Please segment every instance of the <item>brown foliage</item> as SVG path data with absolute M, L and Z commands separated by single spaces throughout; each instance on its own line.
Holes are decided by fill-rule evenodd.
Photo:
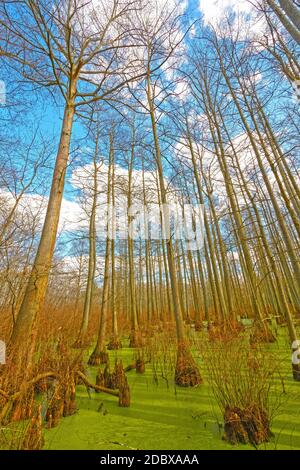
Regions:
M 175 383 L 180 386 L 187 387 L 191 386 L 193 387 L 199 385 L 203 382 L 202 378 L 201 378 L 199 370 L 195 362 L 189 349 L 187 349 L 185 345 L 178 345 L 177 357 L 177 361 L 175 371 Z
M 282 391 L 277 389 L 275 378 L 278 370 L 278 362 L 271 352 L 257 348 L 250 348 L 246 337 L 240 337 L 215 343 L 203 342 L 201 352 L 207 368 L 209 381 L 214 395 L 224 418 L 225 439 L 232 443 L 249 443 L 257 445 L 268 441 L 271 435 L 270 427 L 275 411 L 280 407 Z
M 231 408 L 227 406 L 224 413 L 224 439 L 233 444 L 241 443 L 246 444 L 250 443 L 255 446 L 267 442 L 272 435 L 270 428 L 270 423 L 268 414 L 257 405 L 254 404 L 244 409 L 237 407 Z

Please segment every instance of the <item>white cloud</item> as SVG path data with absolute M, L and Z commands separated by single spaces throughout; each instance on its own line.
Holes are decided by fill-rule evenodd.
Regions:
M 223 22 L 222 27 L 219 31 L 223 34 L 226 34 L 226 26 L 224 21 L 230 17 L 231 21 L 231 25 L 235 31 L 239 31 L 239 35 L 240 39 L 249 38 L 256 38 L 262 35 L 266 28 L 266 24 L 262 15 L 259 15 L 257 10 L 251 1 L 247 0 L 199 0 L 199 9 L 203 15 L 203 20 L 205 25 L 214 27 L 218 32 L 218 27 L 222 21 Z
M 199 6 L 200 10 L 203 14 L 204 23 L 207 25 L 210 24 L 216 24 L 226 16 L 226 14 L 233 12 L 237 14 L 248 15 L 253 11 L 253 7 L 249 1 L 245 0 L 200 0 L 200 4 Z

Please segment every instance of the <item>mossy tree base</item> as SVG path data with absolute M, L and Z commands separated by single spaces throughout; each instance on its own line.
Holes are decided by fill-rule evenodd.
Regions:
M 122 348 L 122 344 L 119 338 L 117 337 L 112 337 L 107 345 L 107 349 L 110 350 L 118 350 Z
M 109 357 L 108 353 L 106 351 L 102 351 L 100 352 L 94 351 L 91 355 L 88 361 L 88 365 L 95 366 L 108 363 Z
M 227 320 L 219 323 L 210 324 L 208 327 L 208 332 L 209 340 L 213 342 L 214 341 L 229 341 L 233 339 L 238 337 L 244 330 L 244 328 L 242 324 L 234 320 L 232 321 Z
M 75 381 L 65 387 L 66 389 L 64 395 L 63 417 L 71 416 L 75 414 L 77 412 L 76 397 L 76 390 Z
M 227 407 L 224 414 L 224 439 L 232 444 L 236 444 L 240 443 L 245 444 L 249 443 L 255 446 L 269 441 L 272 436 L 270 425 L 267 413 L 256 405 L 253 405 L 244 409 L 237 407 Z
M 253 345 L 261 343 L 272 343 L 276 342 L 276 338 L 273 334 L 272 332 L 267 325 L 256 325 L 253 332 L 250 336 L 249 341 L 250 341 L 250 345 Z
M 116 361 L 115 366 L 112 372 L 110 372 L 110 368 L 108 363 L 107 363 L 103 372 L 100 367 L 96 377 L 96 385 L 102 387 L 113 390 L 119 389 L 126 380 L 125 372 L 123 366 L 122 361 Z
M 175 381 L 176 385 L 184 387 L 193 387 L 198 385 L 203 382 L 198 368 L 193 358 L 191 353 L 185 345 L 179 345 L 177 353 L 177 360 L 175 372 Z
M 54 388 L 52 396 L 48 404 L 46 415 L 47 427 L 52 428 L 58 426 L 62 417 L 71 416 L 77 412 L 76 397 L 76 391 L 75 378 L 69 382 L 60 383 Z
M 99 369 L 96 376 L 96 385 L 100 387 L 104 387 L 105 385 L 105 381 L 104 374 L 101 369 L 100 367 Z M 100 392 L 96 390 L 96 393 L 100 393 Z
M 35 412 L 31 418 L 29 424 L 26 429 L 25 435 L 22 441 L 21 450 L 41 450 L 44 444 L 43 429 L 41 406 L 39 403 Z
M 143 341 L 142 336 L 140 331 L 136 330 L 132 330 L 129 339 L 129 348 L 139 348 L 143 346 Z
M 122 407 L 129 407 L 130 405 L 130 389 L 126 378 L 125 376 L 122 382 L 119 387 L 119 406 Z
M 136 361 L 136 373 L 143 374 L 145 371 L 145 363 L 143 359 L 142 358 L 138 358 Z
M 60 397 L 54 397 L 51 401 L 47 409 L 46 416 L 47 428 L 53 428 L 58 426 L 63 415 L 64 403 L 62 398 Z

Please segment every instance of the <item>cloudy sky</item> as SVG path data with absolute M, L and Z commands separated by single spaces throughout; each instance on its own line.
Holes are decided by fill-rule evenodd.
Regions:
M 257 20 L 254 8 L 248 0 L 180 0 L 181 11 L 186 11 L 191 20 L 201 15 L 204 25 L 208 27 L 216 27 L 220 21 L 230 14 L 234 13 L 236 22 L 245 24 L 245 31 L 250 29 L 258 35 L 263 29 L 261 22 Z M 88 221 L 85 210 L 86 209 L 74 194 L 81 186 L 91 165 L 78 166 L 69 176 L 65 196 L 63 200 L 59 228 L 59 232 L 72 232 L 82 229 L 87 229 Z M 33 213 L 40 210 L 42 220 L 46 210 L 47 198 L 37 194 L 26 194 L 20 205 L 20 211 L 29 210 Z M 252 156 L 247 149 L 244 136 L 237 136 L 236 141 L 244 168 L 251 167 L 253 160 Z M 47 125 L 57 137 L 58 124 L 61 119 L 61 111 L 50 107 L 46 114 L 47 118 Z M 215 180 L 218 184 L 215 190 L 215 196 L 220 199 L 220 204 L 225 193 L 221 175 L 217 163 L 213 161 L 212 168 Z M 155 12 L 150 8 L 151 2 L 149 4 L 149 16 L 153 21 L 160 16 L 166 5 L 171 9 L 178 0 L 157 0 L 158 8 Z M 184 100 L 189 93 L 185 81 L 177 81 L 175 87 L 175 93 Z M 146 176 L 146 183 L 150 192 L 155 193 L 156 189 L 155 174 L 148 172 Z M 142 179 L 140 170 L 134 170 L 134 184 L 140 193 L 142 185 Z M 126 186 L 127 170 L 117 164 L 116 171 L 117 178 L 123 178 Z M 100 184 L 104 188 L 107 175 L 107 166 L 104 164 L 99 177 Z M 179 143 L 174 151 L 178 156 L 184 153 L 183 148 Z M 105 190 L 99 196 L 99 205 L 105 204 Z M 212 155 L 207 154 L 207 158 L 211 163 Z M 2 191 L 13 202 L 12 196 Z M 100 228 L 102 221 L 100 217 L 97 222 Z M 195 28 L 191 32 L 192 36 L 197 32 Z M 77 130 L 77 134 L 81 132 Z

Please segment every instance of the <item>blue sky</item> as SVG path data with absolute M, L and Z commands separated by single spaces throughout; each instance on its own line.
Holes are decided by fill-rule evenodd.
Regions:
M 40 174 L 47 180 L 47 193 L 49 193 L 53 166 L 59 140 L 61 125 L 64 109 L 63 101 L 59 94 L 57 93 L 55 102 L 46 89 L 37 92 L 28 88 L 16 97 L 14 77 L 6 75 L 4 70 L 4 74 L 0 72 L 0 79 L 4 78 L 7 85 L 7 91 L 8 103 L 14 103 L 15 98 L 20 101 L 20 108 L 22 111 L 22 101 L 29 102 L 33 102 L 20 115 L 15 116 L 16 119 L 21 117 L 20 121 L 17 126 L 15 119 L 5 121 L 7 128 L 4 130 L 14 132 L 16 128 L 21 138 L 27 135 L 29 139 L 33 128 L 39 126 L 39 132 L 49 141 L 49 145 L 53 151 L 47 166 Z M 247 12 L 249 5 L 245 0 L 238 2 L 234 0 L 218 0 L 218 2 L 210 0 L 201 0 L 205 15 L 204 21 L 208 22 L 220 19 L 225 13 L 227 6 L 238 8 L 243 12 Z M 79 144 L 82 149 L 90 144 L 86 139 L 86 131 L 84 126 L 78 117 L 74 125 L 71 150 L 76 149 Z M 198 0 L 189 0 L 189 4 L 187 12 L 190 20 L 200 17 Z M 66 184 L 64 195 L 65 200 L 73 201 L 75 197 L 74 189 L 70 183 L 70 170 L 67 175 Z M 3 118 L 6 112 L 4 108 L 0 108 L 0 118 Z M 43 193 L 44 189 L 42 186 L 35 189 L 36 193 Z M 81 164 L 80 159 L 77 164 Z

